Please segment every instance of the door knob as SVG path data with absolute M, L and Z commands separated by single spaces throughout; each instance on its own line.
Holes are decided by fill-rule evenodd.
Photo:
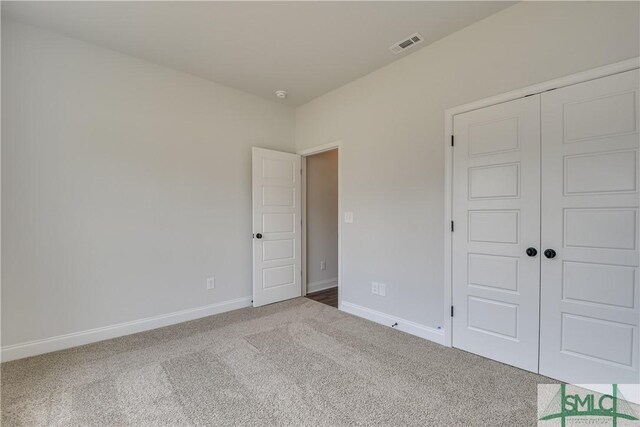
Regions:
M 261 239 L 263 237 L 261 233 L 258 233 L 254 236 L 258 239 Z
M 556 254 L 555 250 L 551 249 L 548 249 L 544 251 L 544 254 L 546 258 L 551 259 L 555 258 Z
M 530 247 L 526 249 L 526 254 L 531 257 L 535 257 L 537 254 L 537 250 L 535 248 L 531 247 Z

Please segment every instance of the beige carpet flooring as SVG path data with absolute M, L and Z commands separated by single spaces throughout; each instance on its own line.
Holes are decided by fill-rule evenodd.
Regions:
M 458 350 L 449 348 L 340 312 L 334 308 L 305 298 L 297 299 L 255 309 L 248 308 L 156 330 L 3 364 L 1 368 L 2 426 L 171 426 L 194 425 L 227 426 L 519 426 L 536 424 L 536 384 L 555 381 Z

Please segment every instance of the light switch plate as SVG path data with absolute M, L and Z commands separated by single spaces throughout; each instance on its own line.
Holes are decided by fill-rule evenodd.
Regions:
M 208 277 L 206 283 L 206 288 L 207 290 L 211 290 L 215 288 L 215 277 Z
M 347 223 L 353 223 L 354 221 L 354 216 L 353 212 L 345 212 L 344 215 L 344 222 Z

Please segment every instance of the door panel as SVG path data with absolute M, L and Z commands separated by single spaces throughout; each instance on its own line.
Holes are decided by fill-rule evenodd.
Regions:
M 542 124 L 542 250 L 553 249 L 558 253 L 553 259 L 542 258 L 541 270 L 540 373 L 564 381 L 574 383 L 640 383 L 638 364 L 639 335 L 638 330 L 640 293 L 638 287 L 638 89 L 639 73 L 635 70 L 543 93 L 541 98 Z
M 454 116 L 454 187 L 453 208 L 455 228 L 453 235 L 453 346 L 534 372 L 538 371 L 539 255 L 530 258 L 525 252 L 529 246 L 539 250 L 540 228 L 540 97 L 536 95 Z
M 257 148 L 253 148 L 253 231 L 254 235 L 253 252 L 253 305 L 258 306 L 301 296 L 301 193 L 300 156 L 293 154 Z M 257 238 L 259 233 L 262 238 Z

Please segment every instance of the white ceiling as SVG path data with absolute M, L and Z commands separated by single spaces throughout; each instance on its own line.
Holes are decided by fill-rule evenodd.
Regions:
M 1 16 L 34 25 L 180 70 L 229 86 L 275 100 L 274 90 L 283 89 L 289 92 L 289 97 L 281 102 L 297 106 L 368 73 L 513 4 L 509 2 L 470 1 L 466 2 L 178 2 L 3 2 Z M 389 51 L 389 46 L 416 32 L 422 34 L 427 40 L 414 48 L 397 55 Z

